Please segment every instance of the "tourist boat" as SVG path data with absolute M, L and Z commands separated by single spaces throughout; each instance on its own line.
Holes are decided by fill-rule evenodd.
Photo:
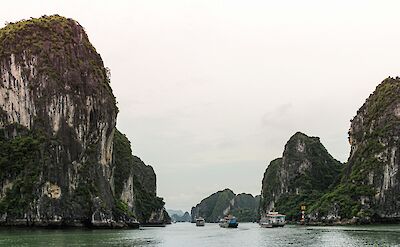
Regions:
M 196 226 L 205 226 L 205 222 L 204 218 L 200 217 L 198 218 L 196 218 Z
M 269 213 L 262 217 L 259 224 L 260 224 L 261 227 L 266 228 L 279 227 L 283 227 L 286 223 L 285 219 L 286 215 L 282 214 L 280 214 L 277 212 L 269 212 Z
M 220 227 L 227 228 L 236 228 L 238 227 L 238 223 L 236 217 L 235 217 L 231 215 L 227 216 L 224 217 L 224 218 L 220 220 L 219 225 Z

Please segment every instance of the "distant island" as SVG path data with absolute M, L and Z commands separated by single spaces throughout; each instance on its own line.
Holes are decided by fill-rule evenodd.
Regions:
M 177 210 L 167 209 L 168 214 L 170 215 L 172 223 L 173 222 L 191 222 L 191 214 L 190 216 L 189 212 L 184 212 L 181 210 Z
M 232 214 L 237 217 L 238 220 L 242 222 L 255 222 L 258 218 L 258 212 L 260 196 L 253 197 L 251 194 L 246 194 L 244 193 L 236 195 L 232 190 L 228 189 L 224 189 L 215 193 L 204 199 L 198 204 L 192 208 L 191 212 L 192 220 L 194 223 L 196 218 L 200 217 L 204 218 L 206 222 L 217 222 L 225 216 L 225 215 Z

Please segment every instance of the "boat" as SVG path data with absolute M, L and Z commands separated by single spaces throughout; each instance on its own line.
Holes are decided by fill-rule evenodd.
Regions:
M 142 227 L 166 227 L 166 223 L 161 221 L 155 221 L 151 222 L 146 222 L 142 223 L 144 222 L 140 223 L 141 228 Z
M 220 227 L 227 228 L 236 228 L 238 227 L 238 223 L 236 217 L 235 217 L 231 215 L 227 216 L 224 217 L 224 218 L 220 220 L 219 225 Z
M 140 226 L 143 227 L 166 227 L 166 224 L 164 223 L 141 223 Z
M 140 227 L 140 223 L 135 219 L 131 220 L 125 223 L 129 226 L 127 227 L 137 229 Z
M 286 223 L 285 219 L 286 215 L 282 214 L 280 214 L 277 212 L 269 212 L 269 213 L 262 217 L 259 224 L 260 224 L 261 227 L 266 228 L 279 227 L 283 227 Z
M 204 218 L 200 217 L 198 218 L 196 218 L 196 226 L 205 226 L 205 222 Z

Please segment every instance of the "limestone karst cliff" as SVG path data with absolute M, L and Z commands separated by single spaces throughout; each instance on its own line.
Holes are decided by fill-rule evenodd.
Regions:
M 351 145 L 350 155 L 339 185 L 321 199 L 310 211 L 310 217 L 320 219 L 324 217 L 332 220 L 353 219 L 363 222 L 380 221 L 400 221 L 400 215 L 400 143 L 400 79 L 389 77 L 376 87 L 375 91 L 370 95 L 351 122 L 349 133 L 349 141 Z
M 74 20 L 55 15 L 10 23 L 0 30 L 0 225 L 52 225 L 125 226 L 137 215 L 120 211 L 120 196 L 115 194 L 121 179 L 115 175 L 118 165 L 113 162 L 113 145 L 117 113 L 116 102 L 110 86 L 108 72 L 104 67 L 102 59 L 90 42 L 82 26 Z M 153 181 L 136 181 L 155 197 L 155 176 L 151 168 L 139 166 L 134 172 L 146 174 L 154 177 Z
M 225 189 L 217 192 L 204 199 L 191 210 L 192 222 L 194 222 L 196 217 L 202 217 L 208 222 L 217 222 L 227 214 L 232 214 L 237 217 L 239 221 L 251 222 L 256 220 L 258 216 L 259 196 L 254 197 L 250 194 L 246 194 L 244 193 L 236 195 L 233 191 L 229 189 Z
M 307 205 L 306 220 L 316 222 L 349 224 L 356 223 L 385 222 L 400 222 L 400 174 L 399 170 L 400 111 L 400 78 L 393 78 L 389 77 L 376 87 L 375 91 L 370 95 L 351 122 L 349 133 L 349 140 L 351 147 L 350 156 L 347 162 L 340 167 L 339 163 L 332 158 L 318 141 L 309 138 L 297 133 L 287 144 L 282 158 L 272 161 L 265 172 L 262 187 L 261 209 L 265 211 L 275 209 L 287 214 L 290 219 L 299 219 L 299 204 Z M 314 148 L 310 149 L 312 141 Z
M 262 183 L 262 190 L 260 207 L 261 211 L 266 212 L 276 210 L 287 215 L 289 220 L 295 220 L 300 218 L 300 206 L 305 205 L 309 206 L 328 191 L 328 190 L 338 179 L 342 165 L 330 155 L 317 137 L 310 137 L 302 133 L 298 132 L 289 139 L 285 147 L 282 158 L 274 159 L 266 169 Z

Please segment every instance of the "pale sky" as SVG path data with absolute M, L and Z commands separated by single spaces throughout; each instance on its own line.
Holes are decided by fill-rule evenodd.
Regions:
M 260 194 L 262 176 L 269 161 L 282 155 L 284 145 L 291 135 L 298 131 L 321 138 L 322 143 L 335 158 L 345 162 L 349 153 L 347 134 L 351 119 L 368 96 L 385 77 L 399 75 L 400 41 L 399 19 L 400 1 L 339 1 L 305 0 L 299 1 L 235 0 L 105 1 L 32 1 L 15 1 L 3 2 L 0 11 L 0 24 L 43 15 L 59 14 L 76 20 L 85 28 L 92 43 L 103 58 L 105 65 L 111 69 L 111 85 L 118 102 L 119 111 L 117 127 L 132 141 L 134 154 L 153 167 L 157 175 L 158 194 L 165 199 L 167 208 L 187 210 L 212 193 L 229 187 L 236 193 Z

